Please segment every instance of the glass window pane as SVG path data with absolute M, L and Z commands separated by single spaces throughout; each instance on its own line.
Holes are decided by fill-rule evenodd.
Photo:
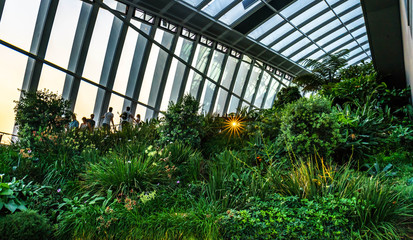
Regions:
M 224 9 L 233 2 L 236 0 L 213 0 L 203 8 L 202 7 L 202 11 L 209 15 L 213 16 L 213 17 Z
M 280 16 L 277 14 L 262 24 L 257 28 L 251 32 L 248 36 L 254 39 L 256 39 L 261 36 L 273 27 L 279 24 L 285 20 Z
M 244 100 L 251 102 L 253 96 L 255 92 L 257 82 L 259 77 L 262 70 L 259 68 L 254 66 L 251 76 L 248 82 L 247 88 L 245 93 Z
M 288 56 L 296 51 L 301 48 L 310 43 L 312 42 L 307 38 L 303 38 L 303 39 L 299 41 L 290 47 L 285 50 L 286 51 L 281 52 L 282 55 L 287 56 Z M 310 45 L 311 46 L 314 44 Z
M 357 8 L 348 13 L 340 17 L 341 21 L 344 23 L 351 19 L 355 17 L 363 14 L 362 10 L 361 8 Z
M 182 0 L 185 2 L 189 4 L 194 7 L 196 7 L 204 0 Z
M 241 96 L 242 90 L 244 86 L 247 75 L 250 68 L 251 64 L 244 62 L 242 62 L 238 73 L 236 78 L 235 83 L 233 90 L 233 94 L 234 93 L 239 96 Z
M 270 34 L 260 41 L 265 45 L 268 45 L 273 42 L 278 38 L 283 35 L 287 32 L 291 30 L 293 30 L 293 28 L 289 23 L 285 23 L 285 24 L 278 28 Z
M 323 46 L 325 44 L 329 42 L 333 39 L 345 33 L 347 33 L 347 30 L 343 27 L 338 30 L 317 41 L 317 43 L 319 46 Z
M 339 20 L 335 20 L 325 25 L 308 36 L 312 39 L 316 39 L 327 32 L 336 27 L 340 25 L 341 24 Z
M 213 95 L 216 85 L 211 82 L 207 80 L 204 86 L 200 101 L 202 105 L 202 112 L 207 113 L 208 113 L 211 106 L 212 99 Z
M 17 90 L 22 88 L 23 79 L 24 79 L 25 70 L 28 59 L 26 56 L 21 54 L 2 45 L 0 45 L 0 90 L 0 107 L 1 111 L 0 126 L 0 131 L 8 133 L 13 133 L 15 113 L 14 112 L 14 107 L 16 104 L 12 101 L 19 100 L 20 94 L 21 92 Z M 7 136 L 3 136 L 2 143 L 9 143 L 11 139 Z
M 106 53 L 109 37 L 114 16 L 106 10 L 100 9 L 98 15 L 94 29 L 93 35 L 91 41 L 88 52 L 83 73 L 84 77 L 94 82 L 99 83 L 103 65 Z
M 66 76 L 66 74 L 56 69 L 44 64 L 42 68 L 42 70 L 39 82 L 38 89 L 48 89 L 53 92 L 55 93 L 62 94 L 64 83 Z
M 277 51 L 283 48 L 290 43 L 295 41 L 299 38 L 303 36 L 300 32 L 296 31 L 294 32 L 288 36 L 284 38 L 280 41 L 275 44 L 272 48 L 273 49 Z
M 199 45 L 198 43 L 197 48 L 195 52 L 193 64 L 191 65 L 202 72 L 204 72 L 209 55 L 211 51 L 211 49 L 207 47 L 200 44 Z
M 78 120 L 80 120 L 79 116 L 90 116 L 94 111 L 94 106 L 96 99 L 97 92 L 98 88 L 97 87 L 83 81 L 81 81 L 78 93 L 74 110 L 74 113 L 78 116 Z M 100 120 L 100 116 L 96 116 L 95 118 Z
M 67 68 L 71 52 L 76 29 L 82 5 L 82 1 L 64 0 L 60 0 L 58 6 L 50 37 L 45 58 L 49 61 L 54 63 L 62 67 Z
M 345 1 L 341 4 L 334 8 L 334 12 L 339 15 L 339 14 L 348 9 L 356 5 L 356 4 L 360 5 L 360 0 L 349 0 Z
M 1 39 L 14 45 L 27 51 L 30 51 L 30 48 L 34 31 L 35 25 L 40 4 L 40 0 L 6 0 L 0 22 L 0 39 Z
M 290 58 L 294 61 L 299 61 L 305 56 L 311 52 L 319 48 L 315 45 L 313 44 L 307 47 L 303 50 L 294 56 Z
M 149 63 L 146 70 L 139 99 L 141 102 L 146 103 L 150 106 L 154 107 L 157 99 L 157 95 L 163 93 L 159 93 L 159 89 L 168 56 L 168 53 L 153 44 L 153 47 L 149 59 Z M 174 36 L 171 33 L 158 29 L 155 35 L 155 40 L 162 43 L 162 45 L 171 47 L 170 46 Z
M 237 112 L 237 110 L 239 103 L 240 99 L 237 97 L 233 95 L 232 94 L 230 101 L 229 107 L 227 113 L 233 113 Z
M 361 55 L 353 59 L 348 62 L 349 65 L 358 64 L 359 62 L 360 61 L 366 57 L 366 56 L 365 54 L 361 54 Z
M 280 12 L 284 17 L 288 18 L 293 14 L 300 10 L 311 3 L 317 1 L 315 0 L 297 0 L 295 1 Z
M 109 103 L 109 107 L 112 107 L 113 109 L 114 118 L 113 119 L 117 130 L 120 130 L 119 126 L 120 122 L 120 116 L 124 110 L 123 108 L 124 102 L 124 98 L 114 94 L 111 94 L 110 102 Z M 86 117 L 90 116 L 88 115 L 84 116 Z
M 220 88 L 218 92 L 216 103 L 214 109 L 214 113 L 216 113 L 220 115 L 221 117 L 224 113 L 223 112 L 225 105 L 228 94 L 228 91 L 224 90 L 225 89 Z
M 139 33 L 133 30 L 134 29 L 129 28 L 126 36 L 119 63 L 115 79 L 113 87 L 113 90 L 119 93 L 124 94 L 126 93 L 126 89 L 128 84 L 129 76 L 131 69 L 133 59 L 134 55 L 134 49 L 135 49 Z
M 307 33 L 317 27 L 319 27 L 321 26 L 331 19 L 335 17 L 334 13 L 333 13 L 330 11 L 329 11 L 324 14 L 318 17 L 314 20 L 308 23 L 300 28 L 304 33 Z
M 199 74 L 192 70 L 190 70 L 187 83 L 185 90 L 185 94 L 189 94 L 195 97 L 197 96 L 201 81 L 202 81 L 203 77 Z
M 237 63 L 239 60 L 233 57 L 228 57 L 227 63 L 226 64 L 221 82 L 221 85 L 226 88 L 229 89 L 231 82 L 233 78 L 234 73 Z
M 307 58 L 307 59 L 311 59 L 315 60 L 324 55 L 326 53 L 322 50 L 319 50 L 319 51 L 315 53 L 308 57 Z
M 271 83 L 267 97 L 265 101 L 264 108 L 271 108 L 274 101 L 275 96 L 277 89 L 279 85 L 279 82 L 275 79 L 273 78 L 271 82 Z
M 341 45 L 350 40 L 354 40 L 353 39 L 350 34 L 347 34 L 347 35 L 338 40 L 331 44 L 325 47 L 324 49 L 329 52 L 330 51 L 335 48 Z
M 185 69 L 186 69 L 186 65 L 174 58 L 171 64 L 170 70 L 168 76 L 163 98 L 162 99 L 161 110 L 166 110 L 170 100 L 176 103 L 178 96 L 179 92 L 183 78 Z M 175 50 L 175 54 L 187 61 L 190 55 L 194 42 L 180 37 L 178 40 L 177 45 Z
M 256 1 L 246 9 L 244 7 L 242 2 L 241 2 L 231 9 L 220 18 L 218 19 L 224 23 L 230 25 L 242 16 L 247 13 L 255 7 L 260 4 L 260 5 L 264 4 L 260 1 Z
M 296 26 L 300 25 L 302 23 L 313 16 L 315 13 L 323 11 L 323 10 L 328 8 L 327 4 L 323 1 L 320 2 L 307 10 L 291 20 L 291 23 Z
M 347 29 L 350 31 L 355 28 L 359 26 L 364 24 L 364 19 L 362 16 L 361 18 L 346 25 Z
M 209 67 L 207 76 L 209 77 L 216 82 L 218 81 L 220 74 L 222 70 L 223 61 L 225 56 L 225 54 L 215 50 L 212 57 L 212 60 Z
M 266 92 L 267 92 L 268 85 L 271 79 L 271 75 L 266 72 L 264 72 L 262 79 L 260 83 L 260 85 L 257 92 L 255 100 L 253 104 L 259 108 L 260 108 L 264 97 Z

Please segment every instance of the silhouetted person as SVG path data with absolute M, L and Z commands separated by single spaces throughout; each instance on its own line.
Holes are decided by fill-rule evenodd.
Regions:
M 89 124 L 89 130 L 92 131 L 93 131 L 95 127 L 94 114 L 91 114 L 90 117 L 90 119 L 87 119 L 87 121 Z

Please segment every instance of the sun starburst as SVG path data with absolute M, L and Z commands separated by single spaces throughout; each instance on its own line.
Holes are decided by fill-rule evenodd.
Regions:
M 244 123 L 242 118 L 238 116 L 231 116 L 225 120 L 224 127 L 224 131 L 228 132 L 231 138 L 233 136 L 237 136 L 239 137 L 241 132 L 244 130 Z

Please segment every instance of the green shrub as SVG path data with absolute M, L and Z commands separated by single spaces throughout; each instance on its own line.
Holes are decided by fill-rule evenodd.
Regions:
M 276 100 L 274 101 L 273 108 L 281 108 L 285 106 L 285 105 L 293 102 L 301 98 L 302 97 L 298 88 L 299 87 L 294 86 L 290 86 L 282 89 L 277 93 Z
M 72 114 L 70 110 L 70 102 L 64 99 L 60 96 L 45 89 L 44 91 L 30 92 L 22 91 L 22 96 L 20 101 L 16 101 L 15 111 L 16 115 L 16 123 L 19 128 L 20 141 L 25 140 L 30 141 L 33 131 L 39 131 L 39 129 L 47 129 L 55 131 L 55 132 L 63 130 L 65 125 L 70 122 L 69 118 Z M 62 116 L 66 116 L 63 119 Z
M 178 140 L 193 147 L 199 146 L 202 128 L 202 117 L 198 113 L 200 107 L 198 102 L 195 98 L 190 95 L 186 95 L 176 103 L 171 102 L 165 115 L 164 121 L 158 129 L 160 137 L 160 144 L 168 144 L 174 142 Z
M 304 98 L 297 100 L 297 101 L 286 106 L 282 112 L 281 123 L 281 131 L 280 138 L 281 144 L 285 145 L 286 150 L 293 152 L 297 156 L 301 157 L 313 154 L 317 151 L 321 156 L 330 156 L 338 145 L 343 140 L 340 134 L 340 126 L 338 122 L 338 115 L 332 111 L 331 102 L 324 98 L 313 97 L 308 99 Z
M 354 200 L 348 199 L 336 199 L 332 196 L 324 197 L 314 201 L 310 201 L 306 199 L 300 199 L 297 197 L 283 197 L 276 194 L 271 197 L 267 200 L 262 200 L 258 198 L 252 198 L 249 200 L 248 207 L 242 210 L 228 210 L 222 217 L 220 223 L 222 225 L 221 229 L 224 239 L 309 239 L 348 239 L 353 225 L 350 219 L 354 209 Z
M 0 218 L 0 227 L 1 239 L 6 240 L 46 240 L 50 238 L 51 232 L 51 226 L 48 221 L 44 216 L 40 215 L 33 211 L 26 211 L 24 212 L 19 212 L 12 214 L 5 216 L 7 217 Z

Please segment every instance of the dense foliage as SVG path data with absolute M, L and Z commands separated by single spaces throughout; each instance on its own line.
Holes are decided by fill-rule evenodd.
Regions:
M 69 123 L 71 114 L 69 101 L 65 100 L 60 96 L 47 90 L 34 92 L 30 91 L 29 92 L 21 90 L 22 94 L 20 101 L 16 101 L 15 111 L 16 115 L 15 120 L 16 124 L 19 128 L 19 135 L 23 138 L 27 138 L 31 135 L 33 131 L 45 130 L 48 129 L 56 132 L 62 130 L 67 123 Z
M 297 155 L 301 157 L 305 157 L 312 154 L 320 153 L 324 156 L 330 156 L 342 140 L 340 133 L 340 126 L 338 122 L 338 115 L 332 109 L 330 101 L 324 98 L 312 97 L 311 99 L 303 98 L 285 107 L 282 112 L 281 123 L 280 130 L 281 128 L 280 141 L 285 143 L 286 150 L 292 151 Z
M 199 104 L 192 96 L 186 96 L 179 102 L 170 104 L 164 118 L 151 120 L 121 131 L 109 132 L 98 129 L 94 131 L 61 131 L 45 123 L 34 132 L 20 136 L 19 141 L 9 146 L 0 146 L 0 239 L 125 239 L 407 239 L 412 236 L 411 226 L 413 219 L 413 174 L 412 158 L 413 135 L 412 108 L 408 106 L 407 89 L 390 89 L 378 79 L 371 66 L 362 65 L 334 71 L 334 83 L 323 86 L 319 94 L 310 98 L 301 98 L 297 87 L 289 87 L 283 91 L 272 109 L 249 111 L 245 108 L 227 117 L 199 115 Z
M 201 117 L 198 112 L 200 108 L 199 102 L 191 95 L 186 95 L 176 103 L 171 102 L 165 114 L 164 122 L 159 129 L 160 139 L 161 144 L 166 144 L 174 142 L 178 140 L 183 142 L 192 146 L 197 146 L 200 142 L 202 126 L 202 121 Z

